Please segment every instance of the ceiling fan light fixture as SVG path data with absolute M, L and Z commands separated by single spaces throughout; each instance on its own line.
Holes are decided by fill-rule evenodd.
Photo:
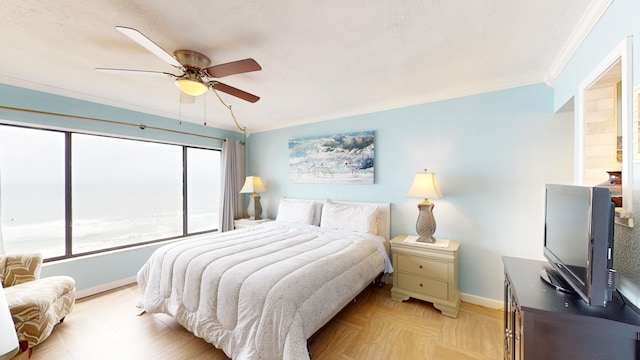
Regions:
M 180 78 L 175 81 L 176 86 L 182 91 L 186 94 L 192 96 L 199 96 L 203 94 L 208 90 L 208 86 L 202 82 L 194 80 L 184 78 Z
M 155 71 L 124 69 L 99 68 L 95 70 L 125 73 L 129 74 L 134 73 L 150 75 L 161 75 L 175 78 L 175 84 L 186 95 L 192 97 L 190 102 L 194 102 L 192 98 L 202 95 L 210 88 L 220 91 L 249 102 L 254 103 L 260 99 L 259 97 L 228 85 L 213 80 L 210 78 L 218 78 L 236 74 L 244 73 L 262 70 L 261 66 L 252 58 L 248 58 L 227 63 L 210 66 L 210 60 L 207 56 L 195 51 L 183 49 L 175 51 L 172 55 L 136 29 L 128 27 L 119 26 L 115 28 L 135 42 L 177 69 L 181 71 L 181 75 L 165 72 Z

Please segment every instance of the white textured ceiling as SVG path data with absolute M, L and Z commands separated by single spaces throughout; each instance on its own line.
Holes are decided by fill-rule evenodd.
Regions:
M 545 81 L 574 32 L 597 0 L 407 0 L 400 1 L 374 0 L 225 1 L 219 0 L 109 0 L 97 1 L 75 0 L 46 1 L 38 0 L 0 0 L 0 82 L 198 123 L 215 127 L 235 129 L 231 117 L 212 92 L 198 98 L 194 104 L 180 104 L 180 94 L 172 79 L 97 72 L 96 67 L 139 69 L 176 73 L 175 69 L 115 29 L 119 25 L 137 29 L 170 53 L 180 48 L 202 52 L 216 64 L 252 57 L 263 67 L 262 71 L 234 75 L 220 79 L 225 83 L 262 97 L 257 103 L 252 104 L 221 93 L 222 98 L 232 106 L 239 122 L 253 132 L 380 110 Z

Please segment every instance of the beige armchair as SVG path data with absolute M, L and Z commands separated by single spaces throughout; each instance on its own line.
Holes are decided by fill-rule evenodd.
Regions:
M 42 262 L 42 256 L 38 254 L 0 255 L 0 279 L 16 330 L 21 350 L 24 351 L 32 348 L 46 339 L 51 333 L 55 325 L 63 321 L 65 317 L 73 308 L 75 300 L 75 282 L 73 278 L 66 276 L 56 276 L 40 278 L 40 270 Z

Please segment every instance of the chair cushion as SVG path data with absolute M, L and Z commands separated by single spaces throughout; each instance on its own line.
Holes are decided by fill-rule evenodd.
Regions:
M 28 341 L 30 348 L 38 344 L 48 337 L 53 329 L 73 308 L 75 300 L 75 281 L 69 276 L 52 276 L 5 288 L 4 291 L 17 332 L 19 341 Z

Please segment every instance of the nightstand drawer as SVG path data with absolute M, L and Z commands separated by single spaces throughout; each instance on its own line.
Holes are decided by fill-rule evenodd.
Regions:
M 448 278 L 448 263 L 436 261 L 413 256 L 397 254 L 398 264 L 393 264 L 399 268 L 397 270 L 401 272 L 408 272 L 423 276 L 427 276 L 431 278 L 440 279 L 446 281 Z
M 426 295 L 443 299 L 448 299 L 448 286 L 447 282 L 439 281 L 409 274 L 398 273 L 398 287 L 410 291 Z

